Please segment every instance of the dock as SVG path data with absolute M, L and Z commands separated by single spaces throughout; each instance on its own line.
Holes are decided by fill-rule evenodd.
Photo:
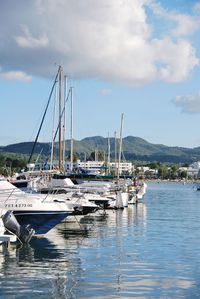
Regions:
M 1 235 L 0 236 L 0 246 L 5 244 L 5 245 L 9 246 L 9 244 L 17 241 L 17 237 L 15 235 L 3 234 Z

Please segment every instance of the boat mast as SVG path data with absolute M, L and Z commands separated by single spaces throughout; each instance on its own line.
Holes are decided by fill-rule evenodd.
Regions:
M 95 149 L 95 162 L 98 162 L 98 144 Z
M 121 122 L 120 135 L 120 139 L 119 152 L 118 167 L 118 173 L 117 178 L 119 182 L 119 177 L 120 167 L 121 159 L 122 145 L 122 141 L 123 127 L 123 121 L 124 115 L 122 112 L 121 118 Z
M 53 123 L 52 136 L 51 154 L 50 165 L 50 170 L 52 170 L 53 166 L 53 162 L 54 146 L 54 137 L 55 127 L 56 111 L 56 107 L 58 95 L 58 80 L 56 80 L 55 90 L 54 103 L 53 119 Z
M 71 134 L 70 138 L 71 142 L 70 157 L 70 169 L 72 172 L 73 166 L 73 87 L 71 87 L 71 132 L 70 136 Z
M 108 176 L 110 173 L 110 144 L 109 131 L 108 133 L 108 157 L 107 162 L 108 166 L 107 164 L 108 170 Z
M 115 146 L 115 174 L 114 172 L 116 178 L 117 174 L 117 134 L 115 130 L 114 134 Z
M 63 170 L 65 173 L 65 158 L 66 142 L 66 135 L 65 137 L 66 133 L 66 105 L 67 89 L 67 76 L 63 77 L 65 78 L 64 83 L 64 108 L 63 106 L 64 112 L 63 128 Z
M 30 156 L 28 160 L 28 164 L 30 163 L 33 155 L 36 144 L 38 140 L 39 135 L 42 128 L 43 123 L 48 109 L 52 94 L 57 81 L 57 79 L 59 75 L 61 67 L 59 67 L 58 72 L 57 71 L 56 77 L 53 84 L 49 97 L 45 110 L 45 112 L 44 112 L 40 126 L 35 140 L 33 146 Z
M 58 164 L 59 168 L 59 171 L 62 171 L 62 122 L 60 118 L 62 113 L 62 67 L 60 66 L 59 83 L 59 117 L 60 121 L 59 128 L 59 166 Z

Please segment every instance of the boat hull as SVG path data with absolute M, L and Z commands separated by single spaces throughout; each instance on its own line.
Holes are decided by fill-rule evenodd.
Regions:
M 59 223 L 72 214 L 71 212 L 61 211 L 41 211 L 37 210 L 39 211 L 12 211 L 15 216 L 17 220 L 20 225 L 25 225 L 29 224 L 35 231 L 36 236 L 37 235 L 44 235 Z

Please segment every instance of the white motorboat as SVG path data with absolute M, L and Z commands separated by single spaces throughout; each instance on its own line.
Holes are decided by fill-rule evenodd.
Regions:
M 0 208 L 0 245 L 2 243 L 1 236 L 3 236 L 5 232 L 5 227 L 3 223 L 2 216 L 3 216 L 3 212 Z
M 144 181 L 143 184 L 141 186 L 140 185 L 136 196 L 137 198 L 137 200 L 141 200 L 146 192 L 147 186 L 147 185 Z
M 58 193 L 59 195 L 59 200 L 60 200 L 67 203 L 72 205 L 76 207 L 74 209 L 73 215 L 86 215 L 90 213 L 96 212 L 99 208 L 99 206 L 93 202 L 88 200 L 84 193 L 77 192 L 71 191 L 73 192 L 62 193 Z M 56 197 L 58 196 L 56 192 L 56 194 L 51 195 Z
M 74 212 L 74 205 L 61 202 L 57 201 L 53 200 L 49 196 L 37 194 L 29 194 L 22 191 L 14 186 L 6 180 L 0 180 L 0 209 L 8 211 L 12 211 L 17 220 L 20 225 L 30 225 L 34 230 L 36 235 L 41 234 L 45 234 L 51 229 L 63 220 Z
M 126 191 L 127 187 L 125 184 L 121 183 L 117 185 L 115 182 L 87 182 L 79 184 L 74 184 L 71 179 L 63 175 L 56 174 L 49 180 L 44 180 L 44 178 L 39 178 L 34 181 L 32 181 L 30 185 L 31 189 L 37 192 L 46 193 L 57 193 L 61 194 L 64 193 L 68 194 L 70 192 L 80 192 L 83 198 L 87 198 L 88 200 L 93 202 L 98 205 L 99 205 L 103 208 L 111 207 L 115 208 L 120 205 L 114 203 L 116 200 L 116 193 L 120 190 L 123 207 L 128 207 L 128 192 Z M 121 203 L 120 206 L 121 209 Z

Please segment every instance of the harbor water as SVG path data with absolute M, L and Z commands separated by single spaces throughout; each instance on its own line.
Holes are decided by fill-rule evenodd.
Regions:
M 200 191 L 196 191 L 190 183 L 179 183 L 168 182 L 164 183 L 148 183 L 147 191 L 141 202 L 122 210 L 99 212 L 80 218 L 70 218 L 51 231 L 44 238 L 33 238 L 29 245 L 23 246 L 13 244 L 8 249 L 0 245 L 0 298 L 57 298 L 61 299 L 68 298 L 164 298 L 200 298 Z

